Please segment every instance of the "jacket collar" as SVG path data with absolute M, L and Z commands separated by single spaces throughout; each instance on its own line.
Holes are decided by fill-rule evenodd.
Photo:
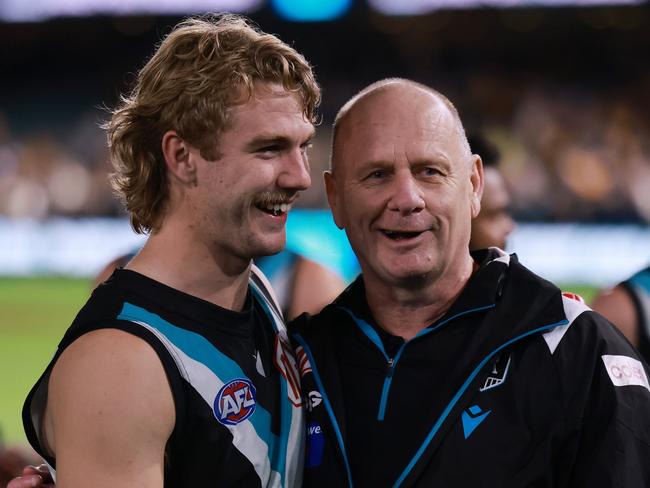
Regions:
M 503 293 L 507 272 L 511 264 L 517 263 L 517 258 L 515 254 L 510 255 L 499 249 L 495 247 L 488 249 L 472 252 L 472 257 L 479 267 L 470 278 L 460 295 L 442 317 L 434 323 L 438 323 L 467 310 L 471 310 L 495 304 Z M 359 275 L 355 281 L 335 300 L 334 304 L 348 309 L 357 317 L 367 322 L 377 328 L 376 322 L 366 300 L 363 275 Z

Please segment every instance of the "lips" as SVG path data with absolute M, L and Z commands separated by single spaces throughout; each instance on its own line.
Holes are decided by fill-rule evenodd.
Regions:
M 397 240 L 395 241 L 404 240 L 415 238 L 421 235 L 424 231 L 400 230 L 389 230 L 383 229 L 382 231 L 385 236 L 392 240 Z
M 254 206 L 258 209 L 268 214 L 275 216 L 281 216 L 287 214 L 296 198 L 296 195 L 289 195 L 281 193 L 265 193 L 256 199 Z
M 291 204 L 283 203 L 277 203 L 273 204 L 268 204 L 263 206 L 258 204 L 255 205 L 258 209 L 266 213 L 268 213 L 274 216 L 279 216 L 287 213 L 291 208 Z

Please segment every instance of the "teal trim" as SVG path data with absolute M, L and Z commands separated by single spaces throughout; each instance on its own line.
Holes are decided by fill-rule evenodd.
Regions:
M 165 337 L 177 348 L 192 359 L 205 365 L 220 380 L 225 383 L 237 378 L 248 378 L 237 363 L 219 350 L 201 335 L 176 326 L 159 316 L 141 307 L 125 302 L 117 319 L 133 322 L 142 322 L 152 327 Z M 254 413 L 246 420 L 251 422 L 257 434 L 269 447 L 269 456 L 272 470 L 284 474 L 283 465 L 274 464 L 274 460 L 277 461 L 277 456 L 274 452 L 280 442 L 279 438 L 271 431 L 271 414 L 257 402 Z
M 362 319 L 356 317 L 351 310 L 345 307 L 339 307 L 343 310 L 348 313 L 357 325 L 361 330 L 368 338 L 380 351 L 383 355 L 387 362 L 390 360 L 384 348 L 383 343 L 381 339 L 376 331 L 372 326 Z
M 385 412 L 387 403 L 388 394 L 392 380 L 392 374 L 386 377 L 383 384 L 380 401 L 378 414 L 377 419 L 379 421 L 383 421 L 385 416 Z
M 352 476 L 341 432 L 337 421 L 331 406 L 330 401 L 326 392 L 317 368 L 316 363 L 309 347 L 304 339 L 299 334 L 295 334 L 293 337 L 302 347 L 311 365 L 313 375 L 320 393 L 324 405 L 335 433 L 336 438 L 343 458 L 348 480 L 348 487 L 353 488 Z
M 404 342 L 393 359 L 392 363 L 389 368 L 383 384 L 380 399 L 377 418 L 378 421 L 384 421 L 389 392 L 397 363 L 403 352 L 407 344 L 416 339 L 434 331 L 453 320 L 464 315 L 475 312 L 494 308 L 495 304 L 487 305 L 466 310 L 453 315 L 432 327 L 425 328 L 410 340 Z M 339 307 L 348 313 L 363 333 L 367 336 L 370 341 L 374 343 L 383 355 L 388 363 L 390 360 L 384 348 L 383 343 L 377 332 L 372 326 L 362 319 L 356 317 L 352 311 L 345 307 Z
M 281 402 L 280 421 L 281 425 L 280 430 L 281 434 L 277 445 L 274 445 L 270 457 L 272 466 L 277 466 L 282 468 L 275 469 L 281 476 L 281 485 L 285 485 L 287 455 L 289 434 L 291 429 L 291 423 L 293 411 L 293 407 L 289 400 L 287 380 L 284 376 L 280 374 L 280 386 Z M 278 334 L 278 326 L 275 320 L 277 316 L 262 291 L 257 288 L 257 285 L 252 284 L 251 288 L 256 298 L 261 305 L 264 311 L 275 330 Z
M 393 486 L 395 488 L 399 487 L 403 483 L 425 451 L 433 439 L 453 408 L 460 399 L 476 376 L 490 359 L 500 351 L 515 342 L 533 334 L 552 329 L 570 323 L 565 319 L 556 323 L 536 328 L 518 336 L 504 343 L 495 349 L 483 359 L 467 378 L 463 384 L 445 408 L 440 416 L 414 456 Z
M 449 322 L 457 318 L 470 313 L 486 310 L 493 308 L 497 305 L 495 304 L 491 304 L 482 306 L 466 310 L 458 313 L 444 320 L 432 327 L 426 328 L 420 331 L 412 340 L 425 335 L 438 329 Z

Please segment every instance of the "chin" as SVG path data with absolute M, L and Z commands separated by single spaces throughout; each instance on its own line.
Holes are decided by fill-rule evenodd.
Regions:
M 410 288 L 422 286 L 426 282 L 434 275 L 434 271 L 430 268 L 425 269 L 421 267 L 415 268 L 407 268 L 404 267 L 390 271 L 385 274 L 393 283 L 401 287 Z
M 286 244 L 285 238 L 271 241 L 259 242 L 257 246 L 254 246 L 254 257 L 259 257 L 273 255 L 277 254 L 283 251 Z

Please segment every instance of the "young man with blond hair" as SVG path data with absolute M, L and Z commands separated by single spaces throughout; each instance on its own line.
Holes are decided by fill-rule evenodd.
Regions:
M 314 132 L 313 123 L 320 93 L 309 65 L 301 55 L 275 37 L 259 31 L 238 16 L 183 20 L 165 39 L 138 75 L 137 83 L 106 124 L 114 169 L 112 183 L 126 205 L 134 230 L 150 234 L 145 245 L 131 262 L 94 291 L 59 345 L 55 357 L 29 395 L 23 414 L 29 441 L 56 471 L 57 484 L 63 487 L 295 486 L 300 484 L 304 435 L 301 399 L 295 363 L 281 318 L 263 278 L 250 266 L 252 258 L 279 252 L 285 246 L 285 222 L 291 205 L 310 184 L 306 151 Z

